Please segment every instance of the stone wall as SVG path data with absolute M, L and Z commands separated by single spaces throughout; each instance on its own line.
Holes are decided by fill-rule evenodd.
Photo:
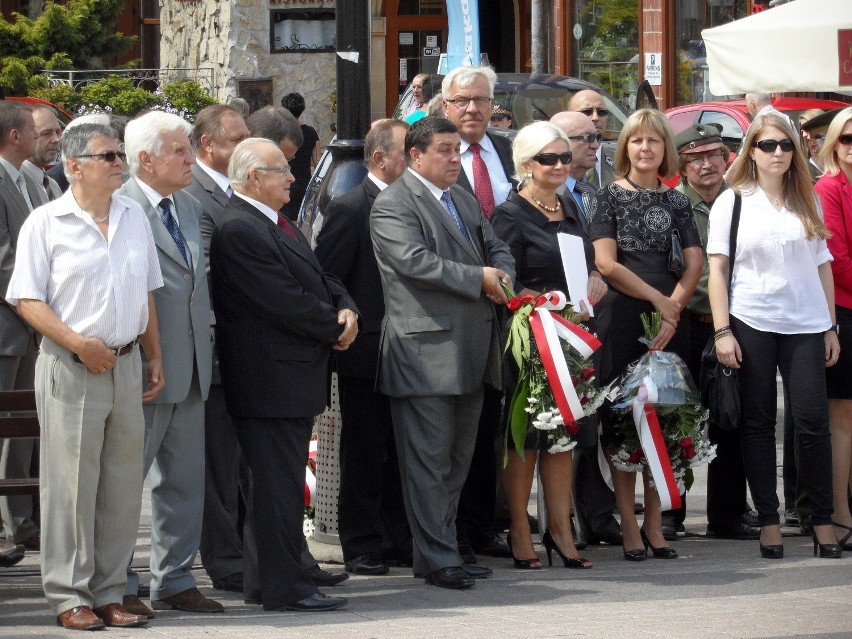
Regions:
M 328 100 L 336 85 L 336 62 L 334 53 L 270 53 L 270 9 L 289 8 L 289 4 L 276 0 L 223 0 L 219 2 L 161 0 L 161 41 L 160 58 L 162 68 L 212 68 L 214 72 L 214 97 L 223 102 L 238 94 L 238 81 L 272 79 L 272 102 L 277 105 L 284 94 L 291 92 L 302 93 L 307 103 L 302 119 L 317 130 L 322 144 L 327 144 L 333 136 L 331 124 L 336 121 Z M 300 0 L 292 8 L 335 7 L 335 2 Z

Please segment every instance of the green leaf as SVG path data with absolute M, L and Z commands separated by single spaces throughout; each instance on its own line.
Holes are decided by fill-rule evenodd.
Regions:
M 522 375 L 518 382 L 510 405 L 509 420 L 509 427 L 516 452 L 524 459 L 524 442 L 527 430 L 528 422 L 528 415 L 525 410 L 528 405 L 529 391 L 529 379 L 526 375 Z

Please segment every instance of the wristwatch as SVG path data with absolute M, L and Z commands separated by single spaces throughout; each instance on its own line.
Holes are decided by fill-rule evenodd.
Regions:
M 834 324 L 836 325 L 832 325 L 828 330 L 833 331 L 839 336 L 840 330 L 840 325 L 838 324 Z

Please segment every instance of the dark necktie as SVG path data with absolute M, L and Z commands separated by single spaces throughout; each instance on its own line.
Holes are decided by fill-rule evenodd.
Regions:
M 441 197 L 442 204 L 466 239 L 472 244 L 469 234 L 460 216 L 448 191 L 444 191 Z
M 45 190 L 48 201 L 53 201 L 55 198 L 50 185 L 50 179 L 46 173 L 43 174 L 43 179 L 42 183 Z
M 277 224 L 282 230 L 293 238 L 293 239 L 298 241 L 298 237 L 288 221 L 279 213 Z
M 583 180 L 576 181 L 574 187 L 574 193 L 579 195 L 579 199 L 575 194 L 575 200 L 578 200 L 579 207 L 587 222 L 588 222 L 591 209 L 591 202 L 596 190 L 588 184 L 584 178 Z
M 167 197 L 160 201 L 161 216 L 161 220 L 176 244 L 188 267 L 190 262 L 184 238 L 177 223 L 172 215 L 171 208 L 171 202 Z
M 469 147 L 473 155 L 472 162 L 474 181 L 474 192 L 487 219 L 490 219 L 491 214 L 495 206 L 495 202 L 489 174 L 487 167 L 481 156 L 481 146 L 477 143 L 473 143 Z

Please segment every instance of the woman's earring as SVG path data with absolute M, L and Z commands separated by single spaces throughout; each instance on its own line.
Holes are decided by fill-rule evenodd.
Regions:
M 531 171 L 527 171 L 526 175 L 526 179 L 528 179 L 528 180 L 532 178 L 532 173 Z
M 751 164 L 751 171 L 753 180 L 756 180 L 756 164 L 754 160 L 752 160 L 750 164 Z

